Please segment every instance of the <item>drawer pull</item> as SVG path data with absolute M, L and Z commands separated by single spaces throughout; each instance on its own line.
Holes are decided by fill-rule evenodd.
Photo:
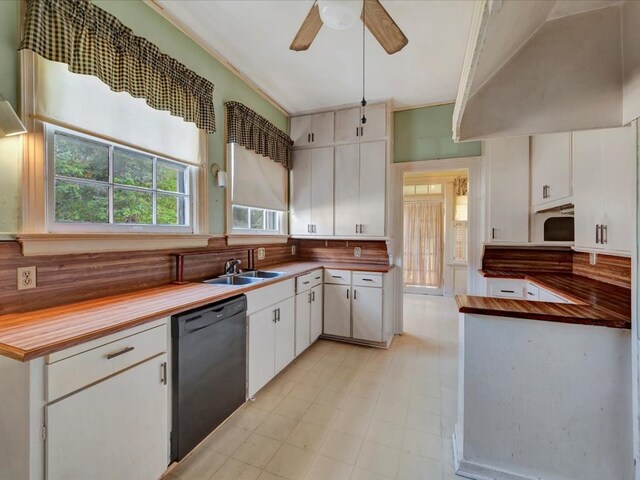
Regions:
M 318 280 L 322 277 L 318 276 L 313 278 L 316 280 Z
M 307 281 L 303 282 L 303 285 L 306 285 L 310 283 L 310 281 Z
M 163 385 L 167 385 L 167 362 L 163 362 L 161 365 L 161 382 Z
M 533 296 L 534 296 L 534 293 L 532 292 L 527 292 L 528 295 Z
M 124 348 L 120 350 L 106 355 L 106 359 L 110 360 L 117 357 L 130 352 L 134 350 L 136 348 L 132 346 L 130 346 Z
M 514 294 L 516 292 L 513 290 L 499 290 L 503 293 L 510 293 Z
M 375 280 L 367 278 L 364 278 L 361 280 L 369 282 L 373 282 Z
M 340 279 L 344 277 L 337 275 L 332 275 L 332 278 L 340 278 Z

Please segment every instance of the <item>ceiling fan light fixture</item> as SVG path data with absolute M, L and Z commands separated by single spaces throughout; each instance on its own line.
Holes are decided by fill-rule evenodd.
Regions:
M 360 18 L 362 12 L 364 0 L 318 0 L 318 4 L 320 16 L 324 25 L 336 30 L 344 30 L 353 26 Z

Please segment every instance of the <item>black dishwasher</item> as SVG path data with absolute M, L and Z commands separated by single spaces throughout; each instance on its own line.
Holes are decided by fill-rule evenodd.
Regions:
M 172 317 L 172 419 L 171 452 L 172 460 L 179 461 L 185 456 L 240 406 L 246 401 L 246 296 L 242 295 Z

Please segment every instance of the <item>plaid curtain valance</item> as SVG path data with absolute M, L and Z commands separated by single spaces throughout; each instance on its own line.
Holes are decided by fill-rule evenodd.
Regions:
M 280 163 L 289 170 L 292 166 L 292 150 L 293 142 L 291 138 L 266 119 L 241 103 L 232 101 L 225 103 L 227 124 L 227 143 L 236 143 L 259 154 L 270 158 L 274 161 Z
M 211 133 L 215 133 L 215 117 L 213 101 L 214 85 L 171 57 L 161 52 L 158 47 L 142 37 L 135 36 L 132 31 L 112 15 L 94 5 L 88 0 L 27 0 L 23 38 L 19 48 L 31 50 L 48 60 L 65 63 L 71 72 L 96 76 L 116 92 L 124 91 L 137 98 L 144 98 L 149 106 L 158 110 L 164 110 L 189 122 L 195 123 L 197 127 Z
M 455 195 L 460 196 L 467 196 L 468 194 L 468 178 L 461 177 L 457 177 L 454 181 L 454 187 Z

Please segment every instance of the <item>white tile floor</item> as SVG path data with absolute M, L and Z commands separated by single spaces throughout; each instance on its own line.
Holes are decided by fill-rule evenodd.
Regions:
M 319 340 L 261 391 L 254 402 L 249 402 L 172 471 L 168 478 L 184 480 L 290 480 L 393 479 L 454 480 L 451 439 L 456 413 L 457 357 L 457 312 L 453 298 L 414 295 L 405 295 L 405 334 L 394 339 L 391 349 L 384 350 Z

